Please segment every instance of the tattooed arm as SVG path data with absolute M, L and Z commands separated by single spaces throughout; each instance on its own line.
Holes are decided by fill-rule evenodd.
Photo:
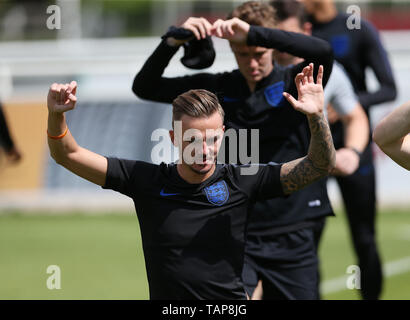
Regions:
M 295 109 L 303 113 L 307 116 L 311 133 L 311 138 L 308 155 L 302 158 L 283 164 L 280 173 L 281 181 L 284 193 L 289 194 L 298 190 L 328 175 L 335 165 L 335 150 L 328 122 L 323 113 L 323 107 L 324 103 L 322 82 L 323 76 L 323 67 L 320 66 L 317 78 L 317 83 L 315 84 L 313 78 L 313 63 L 308 66 L 300 73 L 296 75 L 295 80 L 298 92 L 298 100 L 294 99 L 290 94 L 284 93 L 285 98 L 290 102 Z

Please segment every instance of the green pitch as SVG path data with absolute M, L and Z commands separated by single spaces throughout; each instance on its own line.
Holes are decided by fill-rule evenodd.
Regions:
M 76 213 L 48 215 L 40 214 L 22 214 L 18 212 L 8 212 L 0 215 L 0 299 L 148 299 L 148 289 L 138 223 L 135 214 L 131 212 L 120 215 L 109 214 L 99 215 L 88 215 Z M 387 275 L 384 285 L 383 299 L 410 299 L 410 210 L 390 210 L 380 212 L 378 220 L 378 241 Z M 359 298 L 357 290 L 346 289 L 345 281 L 341 277 L 350 275 L 346 273 L 347 267 L 355 263 L 344 215 L 340 211 L 337 218 L 332 218 L 328 220 L 320 250 L 322 263 L 323 290 L 325 299 L 355 299 Z M 49 290 L 46 285 L 48 277 L 53 276 L 46 272 L 49 265 L 58 265 L 61 271 L 61 290 Z

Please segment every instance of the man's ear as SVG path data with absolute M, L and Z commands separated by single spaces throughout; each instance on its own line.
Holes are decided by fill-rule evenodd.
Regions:
M 312 35 L 312 23 L 308 22 L 305 22 L 303 25 L 303 33 L 306 35 L 310 35 L 308 36 Z

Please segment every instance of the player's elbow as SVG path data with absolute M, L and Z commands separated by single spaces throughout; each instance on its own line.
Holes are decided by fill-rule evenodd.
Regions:
M 382 130 L 380 126 L 376 126 L 372 134 L 372 138 L 375 143 L 377 144 L 380 149 L 383 149 L 385 141 L 384 143 L 383 139 Z
M 66 167 L 76 156 L 79 149 L 79 147 L 77 146 L 70 148 L 54 148 L 50 146 L 50 155 L 53 160 L 59 165 Z
M 387 93 L 387 100 L 385 101 L 392 101 L 396 99 L 397 97 L 397 89 L 395 84 L 393 83 L 388 87 L 386 91 Z
M 391 140 L 388 133 L 389 129 L 390 128 L 386 125 L 387 123 L 385 119 L 382 119 L 376 126 L 373 131 L 372 136 L 373 141 L 379 146 L 379 148 L 383 150 L 384 147 L 388 145 L 391 141 Z
M 376 102 L 379 103 L 383 103 L 393 101 L 397 98 L 397 88 L 395 83 L 393 79 L 384 81 L 382 81 L 379 91 L 380 100 Z
M 138 98 L 148 100 L 152 97 L 152 95 L 148 86 L 145 84 L 144 83 L 141 78 L 137 75 L 134 80 L 132 87 L 132 91 Z
M 334 54 L 332 46 L 326 41 L 324 41 L 325 43 L 323 45 L 324 49 L 323 47 L 324 54 L 329 60 L 333 61 L 334 59 Z
M 140 85 L 140 81 L 136 78 L 135 77 L 132 87 L 132 91 L 137 97 L 142 98 L 142 97 L 144 94 L 144 90 L 142 90 L 142 86 Z
M 56 164 L 63 166 L 66 162 L 67 161 L 67 157 L 64 155 L 58 152 L 54 151 L 50 149 L 50 155 L 52 159 L 56 162 Z
M 321 55 L 321 60 L 323 60 L 323 64 L 333 66 L 334 58 L 334 54 L 332 46 L 326 41 L 322 40 L 321 47 L 321 51 L 320 49 Z
M 323 82 L 323 86 L 325 87 L 327 83 L 333 68 L 334 59 L 334 55 L 333 50 L 331 46 L 328 42 L 324 41 L 325 42 L 323 45 L 323 50 L 321 50 L 322 55 L 321 53 L 319 60 L 320 64 L 323 65 L 324 69 Z
M 372 134 L 372 139 L 381 150 L 386 153 L 387 149 L 393 144 L 396 142 L 389 137 L 388 133 L 386 136 L 386 131 L 383 127 L 383 123 L 380 123 L 374 130 Z

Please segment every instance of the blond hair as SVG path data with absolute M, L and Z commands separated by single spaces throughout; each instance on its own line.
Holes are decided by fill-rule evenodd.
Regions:
M 191 117 L 197 118 L 204 117 L 208 117 L 217 112 L 221 115 L 223 121 L 224 117 L 224 112 L 222 108 L 216 95 L 206 90 L 202 89 L 195 89 L 186 92 L 180 95 L 173 101 L 172 106 L 173 106 L 172 113 L 173 113 L 172 120 L 173 122 L 181 119 L 183 115 L 187 115 Z

